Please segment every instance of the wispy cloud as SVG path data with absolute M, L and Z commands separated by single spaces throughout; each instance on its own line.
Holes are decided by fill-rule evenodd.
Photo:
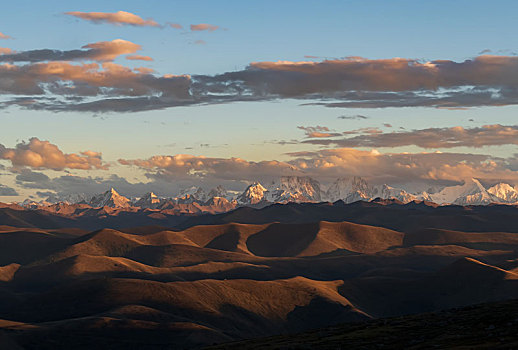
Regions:
M 183 26 L 181 24 L 177 23 L 168 23 L 168 24 L 171 28 L 178 29 L 183 29 Z
M 341 115 L 343 116 L 339 116 L 338 119 L 349 120 L 364 120 L 369 118 L 369 117 L 362 115 Z
M 200 23 L 202 24 L 191 24 L 190 27 L 191 31 L 214 31 L 219 29 L 220 27 L 218 26 L 205 23 Z
M 298 126 L 297 128 L 304 131 L 306 135 L 306 137 L 311 138 L 325 138 L 330 137 L 341 136 L 342 134 L 341 133 L 331 132 L 331 131 L 328 127 L 320 126 L 316 125 L 318 126 L 310 127 Z
M 11 36 L 9 36 L 1 32 L 0 33 L 0 39 L 6 40 L 7 39 L 11 39 Z
M 106 23 L 116 25 L 144 26 L 159 27 L 159 24 L 152 19 L 144 19 L 137 15 L 129 12 L 123 11 L 119 11 L 114 13 L 98 12 L 86 12 L 72 11 L 70 12 L 66 12 L 65 14 L 98 24 L 102 23 Z
M 0 62 L 31 62 L 54 61 L 69 61 L 80 60 L 103 61 L 109 61 L 113 60 L 119 56 L 135 53 L 143 48 L 139 45 L 126 40 L 116 39 L 115 40 L 92 43 L 82 46 L 80 50 L 71 50 L 65 51 L 46 49 L 35 50 L 12 53 L 7 53 L 0 56 Z
M 335 145 L 339 147 L 397 147 L 414 145 L 423 148 L 430 149 L 464 147 L 476 148 L 486 146 L 511 145 L 518 145 L 518 126 L 505 126 L 496 124 L 470 128 L 458 127 L 440 128 L 432 128 L 400 132 L 383 133 L 378 128 L 373 132 L 346 138 L 307 140 L 301 142 L 322 145 Z M 355 134 L 359 132 L 357 131 L 346 132 L 343 134 Z
M 382 133 L 382 130 L 377 127 L 363 127 L 365 128 L 361 128 L 347 131 L 342 132 L 343 135 L 365 134 L 378 134 Z
M 125 59 L 132 60 L 136 60 L 149 61 L 153 61 L 153 58 L 149 57 L 151 56 L 135 55 L 129 55 L 125 57 L 127 58 Z

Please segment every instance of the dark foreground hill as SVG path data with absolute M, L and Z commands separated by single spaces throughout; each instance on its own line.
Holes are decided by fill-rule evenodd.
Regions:
M 513 301 L 476 305 L 459 309 L 453 309 L 439 312 L 376 320 L 352 324 L 347 324 L 313 330 L 303 333 L 278 336 L 224 344 L 206 348 L 211 350 L 224 349 L 256 350 L 263 349 L 327 349 L 331 350 L 342 349 L 512 349 L 518 348 L 518 299 Z

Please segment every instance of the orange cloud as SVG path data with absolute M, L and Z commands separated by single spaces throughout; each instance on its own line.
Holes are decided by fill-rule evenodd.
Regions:
M 362 176 L 376 183 L 403 183 L 417 181 L 459 182 L 466 178 L 474 177 L 482 180 L 493 181 L 507 181 L 518 184 L 518 171 L 511 165 L 517 158 L 505 159 L 479 154 L 447 153 L 381 153 L 375 150 L 365 151 L 349 148 L 329 149 L 313 152 L 298 152 L 289 154 L 291 160 L 284 162 L 274 160 L 254 162 L 238 158 L 214 158 L 181 154 L 156 156 L 146 159 L 127 160 L 119 159 L 120 165 L 135 166 L 148 171 L 148 177 L 170 181 L 189 178 L 204 179 L 220 179 L 238 181 L 268 181 L 283 175 L 306 175 L 325 180 L 331 180 L 346 176 Z
M 7 48 L 0 47 L 0 55 L 9 54 L 13 53 L 13 51 L 11 49 Z
M 214 178 L 239 181 L 245 181 L 250 179 L 259 178 L 273 174 L 291 174 L 295 170 L 293 166 L 285 162 L 273 161 L 250 162 L 240 158 L 211 158 L 207 157 L 182 154 L 171 156 L 154 156 L 148 159 L 127 160 L 123 159 L 119 159 L 119 163 L 123 165 L 130 165 L 149 170 L 155 170 L 158 172 L 152 177 L 167 179 L 171 179 L 181 177 Z
M 175 23 L 168 23 L 170 27 L 171 27 L 175 29 L 183 29 L 183 26 L 181 24 Z
M 64 13 L 84 20 L 90 21 L 94 23 L 107 23 L 117 25 L 145 26 L 159 27 L 159 24 L 151 19 L 145 20 L 139 16 L 125 11 L 119 11 L 114 13 L 94 12 L 86 12 L 73 11 Z
M 310 104 L 318 104 L 330 107 L 364 108 L 415 107 L 455 108 L 481 106 L 501 106 L 518 104 L 518 80 L 515 73 L 518 69 L 518 56 L 486 56 L 460 62 L 441 60 L 428 62 L 399 58 L 372 60 L 356 57 L 318 62 L 292 62 L 286 61 L 253 63 L 243 70 L 213 75 L 193 75 L 189 80 L 189 86 L 182 99 L 170 99 L 167 91 L 173 90 L 166 74 L 161 77 L 147 76 L 138 79 L 138 84 L 142 89 L 133 92 L 133 87 L 124 88 L 119 91 L 112 90 L 104 99 L 86 104 L 79 104 L 75 101 L 58 100 L 32 104 L 33 109 L 100 111 L 128 111 L 158 109 L 196 104 L 224 103 L 240 101 L 259 101 L 290 98 L 308 100 Z M 27 62 L 89 60 L 108 61 L 122 54 L 132 54 L 141 47 L 125 41 L 88 44 L 83 50 L 60 51 L 47 49 L 0 55 L 0 62 L 10 62 L 0 66 L 2 77 L 1 92 L 36 95 L 48 91 L 63 96 L 62 92 L 79 95 L 87 90 L 89 96 L 98 94 L 76 83 L 73 90 L 66 87 L 67 83 L 58 81 L 59 75 L 52 74 L 42 80 L 58 82 L 51 87 L 38 83 L 31 85 L 38 77 L 23 75 L 28 71 L 35 69 L 29 66 L 12 66 L 16 62 Z M 142 96 L 140 100 L 119 98 L 122 96 Z M 109 69 L 103 64 L 103 71 L 95 74 L 102 75 Z M 15 99 L 10 104 L 20 104 Z M 143 96 L 145 90 L 151 95 Z M 371 129 L 372 134 L 380 131 Z M 114 86 L 120 83 L 107 83 Z
M 126 40 L 118 39 L 110 41 L 106 41 L 93 43 L 82 46 L 82 50 L 71 50 L 65 51 L 44 49 L 38 50 L 25 51 L 14 53 L 5 54 L 0 57 L 0 61 L 9 62 L 30 62 L 53 61 L 91 60 L 98 61 L 111 61 L 121 55 L 132 54 L 143 48 L 139 45 Z
M 253 62 L 244 70 L 211 76 L 199 77 L 207 86 L 205 93 L 235 93 L 240 97 L 246 95 L 248 99 L 296 98 L 320 101 L 311 104 L 320 104 L 331 107 L 370 108 L 426 106 L 448 108 L 480 106 L 498 106 L 518 103 L 518 81 L 515 73 L 518 69 L 518 56 L 491 56 L 485 55 L 461 62 L 442 60 L 423 62 L 417 60 L 400 58 L 370 60 L 365 58 L 355 57 L 317 62 L 309 61 L 294 62 L 290 61 L 264 62 Z
M 11 37 L 2 33 L 1 31 L 0 34 L 0 39 L 5 39 L 3 40 L 7 39 L 10 39 Z
M 343 135 L 356 134 L 378 134 L 382 133 L 382 130 L 377 127 L 364 127 L 366 128 L 361 128 L 353 130 L 342 132 Z
M 101 65 L 94 63 L 76 65 L 66 62 L 50 62 L 21 66 L 6 64 L 0 65 L 0 75 L 3 83 L 0 87 L 0 91 L 18 94 L 43 94 L 47 91 L 59 94 L 72 94 L 80 96 L 94 96 L 100 94 L 116 94 L 120 96 L 147 96 L 155 94 L 166 97 L 170 100 L 191 98 L 189 92 L 190 76 L 179 76 L 155 77 L 145 70 L 139 70 L 135 71 L 127 67 L 109 62 L 105 62 Z M 57 82 L 49 87 L 44 83 Z M 59 82 L 69 82 L 66 84 L 59 84 Z
M 199 24 L 191 24 L 190 27 L 191 31 L 214 31 L 220 28 L 219 26 L 203 23 Z
M 404 183 L 415 181 L 451 181 L 458 182 L 471 177 L 489 181 L 508 181 L 512 183 L 518 183 L 518 172 L 509 167 L 509 162 L 513 160 L 497 158 L 487 155 L 454 153 L 381 153 L 375 150 L 365 151 L 349 148 L 342 148 L 338 149 L 328 149 L 315 152 L 299 152 L 290 154 L 295 158 L 289 163 L 311 175 L 331 179 L 345 175 L 350 176 L 364 176 L 375 182 Z
M 28 143 L 18 143 L 15 148 L 7 148 L 0 144 L 0 159 L 9 160 L 16 167 L 23 167 L 25 166 L 38 169 L 51 169 L 55 170 L 72 169 L 90 170 L 91 169 L 101 169 L 106 170 L 109 166 L 102 162 L 102 154 L 97 152 L 89 151 L 82 152 L 79 154 L 72 153 L 68 154 L 63 153 L 56 145 L 52 144 L 48 141 L 41 141 L 35 137 L 30 139 Z
M 450 61 L 436 61 L 423 63 L 413 60 L 400 58 L 372 60 L 360 58 L 337 60 L 328 60 L 320 62 L 307 61 L 297 62 L 284 61 L 272 62 L 257 62 L 251 63 L 250 68 L 278 72 L 297 72 L 308 78 L 315 78 L 317 85 L 309 87 L 320 92 L 327 90 L 339 90 L 358 89 L 376 91 L 399 91 L 421 89 L 435 89 L 440 86 L 447 87 L 470 84 L 479 85 L 493 83 L 508 67 L 518 65 L 518 58 L 512 57 L 505 58 L 498 56 L 479 56 L 473 61 L 466 61 L 462 63 L 457 63 Z M 460 82 L 461 77 L 470 80 L 470 82 Z M 465 68 L 456 72 L 452 70 L 456 68 Z M 338 89 L 338 85 L 342 85 L 342 89 Z
M 132 60 L 136 60 L 149 61 L 153 61 L 153 58 L 149 57 L 150 56 L 136 55 L 129 55 L 125 57 L 127 58 L 125 59 Z
M 89 58 L 93 60 L 104 61 L 110 61 L 121 55 L 129 54 L 133 53 L 142 49 L 140 45 L 124 40 L 120 39 L 116 39 L 111 41 L 99 42 L 86 45 L 81 48 L 87 49 L 91 49 L 90 53 Z
M 143 67 L 137 67 L 133 69 L 133 70 L 141 74 L 150 74 L 154 72 L 155 71 L 151 68 Z
M 515 76 L 509 76 L 509 71 L 518 68 L 518 57 L 510 56 L 494 56 L 484 55 L 459 63 L 447 60 L 438 60 L 424 63 L 416 60 L 400 58 L 370 60 L 363 58 L 355 57 L 337 60 L 327 60 L 320 62 L 307 61 L 295 62 L 288 61 L 266 62 L 254 62 L 250 64 L 250 71 L 276 72 L 276 78 L 281 79 L 277 85 L 272 87 L 282 92 L 286 88 L 285 94 L 320 93 L 335 91 L 361 90 L 374 91 L 401 91 L 425 89 L 434 90 L 440 87 L 452 87 L 472 85 L 477 86 L 505 84 L 518 84 Z M 287 80 L 290 76 L 296 78 L 294 81 Z M 312 82 L 307 85 L 300 82 Z M 296 88 L 295 81 L 300 87 Z

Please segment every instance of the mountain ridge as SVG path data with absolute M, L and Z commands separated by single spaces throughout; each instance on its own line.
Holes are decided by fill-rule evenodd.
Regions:
M 86 204 L 93 208 L 104 207 L 120 208 L 135 207 L 146 209 L 165 209 L 165 207 L 174 210 L 176 205 L 193 205 L 191 211 L 223 212 L 242 206 L 262 207 L 271 203 L 335 202 L 340 200 L 346 203 L 352 203 L 356 201 L 396 200 L 406 203 L 421 201 L 433 202 L 439 205 L 488 205 L 493 203 L 518 205 L 518 188 L 502 182 L 488 188 L 484 187 L 477 179 L 471 178 L 465 180 L 462 185 L 447 186 L 432 194 L 426 191 L 411 193 L 401 188 L 394 187 L 387 184 L 379 185 L 371 185 L 362 177 L 339 178 L 328 186 L 323 186 L 316 180 L 309 177 L 293 176 L 284 176 L 278 181 L 265 186 L 258 182 L 253 182 L 243 192 L 229 191 L 221 186 L 216 187 L 207 192 L 203 188 L 194 186 L 182 191 L 175 197 L 160 197 L 151 191 L 140 197 L 128 198 L 120 194 L 113 188 L 103 193 L 89 197 L 84 194 L 66 195 L 62 197 L 53 195 L 39 202 L 26 200 L 19 204 L 24 207 L 36 209 L 44 206 L 49 207 L 59 203 L 71 205 L 76 204 Z M 207 206 L 212 208 L 205 210 L 199 206 Z

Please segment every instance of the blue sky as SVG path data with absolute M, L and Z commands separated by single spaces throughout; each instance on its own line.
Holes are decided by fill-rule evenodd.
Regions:
M 514 58 L 517 51 L 515 14 L 518 8 L 516 1 L 436 1 L 430 2 L 398 1 L 147 1 L 49 1 L 45 2 L 21 1 L 4 4 L 0 17 L 0 32 L 13 38 L 0 41 L 0 46 L 20 52 L 38 49 L 77 50 L 88 44 L 122 39 L 143 46 L 137 54 L 153 57 L 154 61 L 128 61 L 121 55 L 112 62 L 128 68 L 144 67 L 153 69 L 156 77 L 168 74 L 210 77 L 228 72 L 246 72 L 251 62 L 287 62 L 338 60 L 353 56 L 371 60 L 401 58 L 423 63 L 438 60 L 461 62 L 474 59 L 482 53 Z M 94 111 L 78 112 L 66 108 L 60 113 L 14 106 L 1 108 L 0 145 L 14 150 L 17 144 L 35 137 L 55 145 L 65 154 L 90 150 L 102 153 L 103 162 L 110 163 L 110 170 L 100 169 L 84 170 L 63 166 L 55 172 L 48 167 L 17 164 L 8 159 L 0 161 L 7 169 L 0 176 L 0 183 L 17 189 L 20 198 L 35 193 L 15 178 L 23 171 L 41 172 L 53 176 L 68 173 L 81 177 L 119 175 L 135 181 L 156 181 L 154 172 L 166 172 L 175 191 L 176 170 L 158 168 L 121 166 L 117 159 L 147 159 L 157 155 L 188 154 L 213 158 L 240 158 L 254 162 L 274 160 L 290 162 L 294 152 L 317 152 L 328 146 L 303 143 L 304 133 L 298 126 L 321 126 L 333 132 L 347 132 L 364 128 L 378 128 L 382 134 L 432 128 L 462 127 L 468 129 L 490 124 L 515 126 L 517 108 L 513 102 L 497 107 L 481 104 L 450 109 L 427 107 L 330 108 L 320 105 L 305 105 L 309 102 L 329 102 L 329 98 L 274 96 L 252 102 L 207 103 L 123 113 L 116 111 L 102 112 Z M 511 158 L 518 152 L 514 142 L 504 142 L 476 145 L 466 143 L 454 149 L 447 147 L 424 148 L 417 145 L 354 147 L 362 152 L 375 148 L 386 153 L 423 152 L 451 152 L 488 155 L 497 158 Z M 111 13 L 125 11 L 164 24 L 171 22 L 182 24 L 183 29 L 101 24 L 66 15 L 68 11 Z M 220 27 L 213 31 L 190 31 L 189 24 L 207 23 Z M 253 180 L 240 177 L 228 185 L 238 188 Z M 3 93 L 3 102 L 12 99 L 13 95 Z M 514 171 L 514 165 L 507 165 L 504 174 Z M 439 181 L 452 181 L 451 178 L 430 178 Z M 338 119 L 358 115 L 368 117 Z M 514 89 L 512 80 L 506 87 Z M 494 84 L 487 89 L 501 88 Z M 221 179 L 216 176 L 209 184 Z

